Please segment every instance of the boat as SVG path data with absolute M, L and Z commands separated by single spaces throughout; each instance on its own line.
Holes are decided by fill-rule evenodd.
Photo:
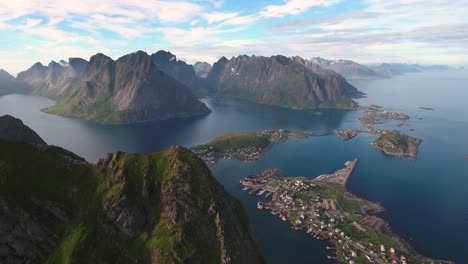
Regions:
M 259 193 L 256 194 L 259 196 L 266 192 L 267 191 L 262 189 Z
M 259 209 L 263 209 L 264 208 L 264 204 L 262 202 L 258 202 L 257 204 L 257 208 Z
M 464 159 L 467 159 L 468 161 L 468 155 L 466 155 L 465 154 Z
M 266 194 L 265 197 L 269 197 L 272 193 L 270 192 Z
M 245 187 L 244 186 L 243 191 L 247 191 L 249 188 L 250 187 Z

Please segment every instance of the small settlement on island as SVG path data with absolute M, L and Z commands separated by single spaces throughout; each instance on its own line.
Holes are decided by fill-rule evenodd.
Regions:
M 257 208 L 269 210 L 271 214 L 277 216 L 282 220 L 290 223 L 292 228 L 296 230 L 304 230 L 317 239 L 327 240 L 332 243 L 333 247 L 328 247 L 334 251 L 328 258 L 340 263 L 402 263 L 413 263 L 414 257 L 410 252 L 397 251 L 397 243 L 374 230 L 371 224 L 367 224 L 368 219 L 377 218 L 371 215 L 384 210 L 381 206 L 356 197 L 345 190 L 345 185 L 358 163 L 358 159 L 344 163 L 346 167 L 331 174 L 322 175 L 314 179 L 302 177 L 284 177 L 279 169 L 264 170 L 260 175 L 246 177 L 240 181 L 244 190 L 253 195 L 271 197 L 269 202 L 257 202 Z

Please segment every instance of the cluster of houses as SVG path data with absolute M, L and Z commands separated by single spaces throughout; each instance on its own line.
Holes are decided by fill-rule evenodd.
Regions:
M 353 242 L 352 238 L 338 227 L 346 221 L 346 214 L 340 209 L 335 199 L 326 199 L 321 197 L 321 194 L 316 184 L 309 180 L 300 180 L 303 178 L 284 178 L 273 176 L 278 174 L 276 171 L 272 170 L 259 176 L 249 176 L 240 181 L 244 186 L 244 190 L 251 188 L 262 193 L 268 190 L 274 193 L 271 202 L 258 202 L 256 206 L 260 209 L 270 210 L 272 215 L 276 215 L 284 221 L 289 221 L 292 225 L 292 229 L 299 230 L 306 229 L 308 233 L 318 239 L 329 240 L 335 241 L 335 246 L 339 248 L 340 256 L 330 257 L 336 259 L 343 259 L 352 264 L 356 263 L 358 255 L 362 254 L 372 263 L 393 263 L 406 264 L 406 258 L 403 256 L 397 257 L 396 251 L 392 248 L 387 252 L 384 245 L 380 245 L 379 251 L 372 243 L 367 248 L 357 241 Z M 276 190 L 272 191 L 271 186 L 275 186 Z
M 256 160 L 260 158 L 263 153 L 263 149 L 251 146 L 250 147 L 235 149 L 229 149 L 222 152 L 215 151 L 212 147 L 208 147 L 204 149 L 194 149 L 195 154 L 201 158 L 207 165 L 215 165 L 219 159 L 237 159 L 245 161 Z

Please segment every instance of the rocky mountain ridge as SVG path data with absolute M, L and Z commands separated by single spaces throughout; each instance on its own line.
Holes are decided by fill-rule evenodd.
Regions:
M 170 52 L 161 50 L 151 55 L 151 57 L 154 63 L 159 69 L 180 82 L 192 90 L 193 93 L 199 94 L 199 90 L 205 90 L 205 84 L 197 75 L 193 66 L 186 63 L 186 62 L 177 59 L 176 55 L 175 55 Z
M 350 84 L 341 76 L 332 71 L 326 70 L 316 65 L 308 66 L 303 59 L 299 57 L 290 58 L 279 55 L 270 57 L 241 55 L 230 59 L 223 57 L 214 64 L 206 79 L 213 90 L 222 95 L 245 99 L 259 103 L 297 109 L 328 108 L 353 108 L 358 105 L 351 98 L 363 96 L 355 87 Z
M 214 179 L 206 165 L 188 149 L 176 146 L 157 153 L 141 155 L 118 152 L 110 154 L 96 164 L 90 164 L 73 154 L 58 147 L 34 145 L 4 140 L 0 140 L 0 225 L 0 262 L 5 263 L 264 263 L 249 232 L 249 224 L 240 202 L 226 193 L 221 185 Z
M 130 123 L 190 117 L 203 115 L 211 112 L 204 104 L 197 100 L 190 90 L 185 86 L 159 69 L 148 54 L 139 51 L 124 56 L 115 61 L 103 54 L 97 54 L 91 57 L 89 62 L 82 59 L 72 59 L 64 66 L 52 61 L 47 68 L 41 64 L 36 64 L 28 70 L 19 74 L 18 79 L 33 87 L 33 93 L 50 97 L 59 100 L 56 106 L 44 110 L 50 113 L 76 117 L 102 123 Z

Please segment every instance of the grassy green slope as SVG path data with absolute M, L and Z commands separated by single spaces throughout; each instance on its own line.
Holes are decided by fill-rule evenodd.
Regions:
M 373 145 L 379 149 L 380 149 L 388 153 L 406 153 L 409 149 L 410 145 L 413 144 L 414 139 L 407 135 L 398 133 L 397 134 L 393 133 L 389 134 L 385 134 L 381 135 L 374 141 Z
M 225 193 L 220 185 L 216 183 L 206 166 L 188 150 L 178 147 L 174 147 L 162 152 L 145 155 L 133 155 L 122 153 L 112 154 L 95 166 L 86 163 L 67 151 L 54 147 L 40 148 L 25 144 L 0 141 L 0 197 L 6 200 L 9 205 L 24 209 L 30 215 L 53 233 L 51 237 L 55 244 L 53 252 L 46 252 L 47 256 L 44 263 L 191 263 L 203 260 L 203 263 L 219 263 L 224 254 L 218 246 L 217 239 L 221 239 L 219 228 L 223 228 L 224 232 L 233 236 L 232 241 L 237 242 L 229 246 L 229 256 L 238 256 L 238 261 L 245 250 L 241 244 L 254 245 L 249 236 L 245 236 L 248 227 L 243 209 L 238 202 Z M 61 220 L 50 217 L 41 217 L 41 213 L 44 209 L 41 203 L 51 204 L 67 213 L 67 220 Z M 130 215 L 136 219 L 143 219 L 139 224 L 128 220 L 125 225 L 117 215 Z M 255 259 L 254 263 L 262 262 L 260 255 L 253 247 L 250 260 Z M 242 238 L 236 238 L 237 226 L 242 226 Z M 42 201 L 38 204 L 30 200 Z

